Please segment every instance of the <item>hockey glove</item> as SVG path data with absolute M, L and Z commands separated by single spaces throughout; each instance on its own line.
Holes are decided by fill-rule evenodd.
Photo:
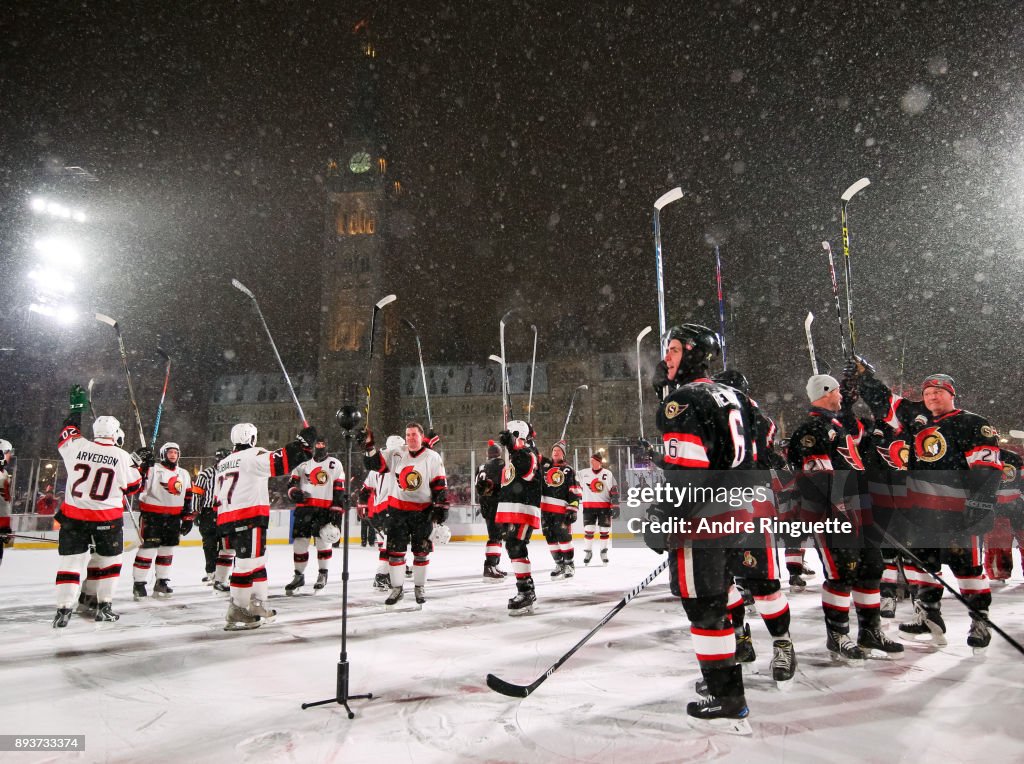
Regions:
M 193 528 L 194 524 L 194 517 L 190 515 L 186 515 L 181 518 L 180 536 L 185 536 L 189 534 Z
M 154 454 L 151 448 L 143 446 L 131 454 L 132 461 L 139 471 L 145 473 L 155 462 Z
M 433 523 L 440 524 L 444 524 L 448 517 L 449 512 L 447 508 L 439 506 L 433 506 L 430 510 L 430 516 Z
M 618 519 L 620 515 L 620 506 L 613 506 L 609 512 L 609 516 L 613 519 Z
M 440 436 L 432 429 L 429 429 L 426 434 L 424 441 L 427 447 L 431 448 L 432 450 L 436 448 L 440 440 Z
M 288 493 L 289 498 L 297 505 L 306 503 L 311 498 L 311 494 L 302 490 L 297 487 L 293 487 Z
M 578 515 L 576 510 L 571 508 L 567 508 L 565 514 L 565 522 L 567 526 L 569 526 L 576 522 Z
M 973 500 L 966 500 L 963 519 L 964 531 L 970 535 L 982 536 L 992 530 L 995 518 L 994 507 L 992 503 Z
M 652 386 L 659 400 L 664 401 L 666 394 L 666 390 L 670 384 L 668 377 L 668 368 L 665 361 L 661 359 L 658 363 L 652 376 Z
M 375 449 L 375 443 L 373 431 L 368 428 L 363 431 L 361 431 L 363 448 L 365 453 L 372 454 Z
M 80 414 L 84 412 L 88 407 L 88 392 L 76 383 L 70 390 L 69 399 L 70 400 L 69 411 L 71 415 Z
M 311 452 L 314 445 L 317 439 L 317 431 L 315 427 L 311 426 L 305 426 L 299 433 L 296 438 L 306 452 Z
M 638 438 L 638 442 L 639 446 L 649 459 L 653 459 L 656 454 L 655 450 L 650 441 L 645 438 Z
M 500 444 L 511 450 L 513 448 L 515 441 L 515 437 L 509 430 L 504 430 L 499 433 L 498 440 Z

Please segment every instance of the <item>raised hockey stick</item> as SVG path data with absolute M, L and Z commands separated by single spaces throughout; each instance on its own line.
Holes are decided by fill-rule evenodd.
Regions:
M 530 379 L 530 387 L 527 410 L 527 417 L 532 420 L 533 416 L 532 402 L 536 364 L 536 359 L 538 335 L 538 331 L 536 325 L 530 325 L 533 332 L 533 344 L 531 368 Z
M 831 281 L 832 288 L 836 310 L 843 357 L 844 359 L 848 357 L 845 335 L 843 328 L 843 323 L 838 285 L 834 264 L 834 258 L 830 242 L 826 241 L 822 241 L 822 245 L 828 256 Z
M 155 451 L 158 433 L 160 424 L 170 377 L 171 361 L 168 353 L 158 346 L 157 351 L 165 361 L 165 378 L 162 392 L 155 419 L 153 434 L 151 440 L 150 448 Z
M 510 402 L 505 403 L 505 392 L 508 387 L 507 371 L 504 362 L 500 356 L 492 354 L 488 358 L 499 365 L 500 373 L 502 377 L 503 391 L 503 402 L 504 420 L 503 425 L 507 423 L 511 417 L 511 409 Z
M 852 271 L 850 253 L 847 208 L 849 201 L 859 192 L 871 184 L 867 177 L 860 179 L 846 189 L 841 196 L 841 220 L 846 283 L 847 313 L 847 320 L 850 338 L 850 353 L 856 356 L 856 333 L 852 307 Z
M 427 417 L 429 430 L 433 430 L 431 412 L 424 363 L 422 354 L 421 341 L 415 326 L 412 322 L 403 317 L 402 321 L 413 331 L 416 341 L 425 399 Z
M 513 308 L 506 312 L 501 319 L 499 325 L 500 354 L 503 376 L 503 399 L 504 423 L 507 424 L 511 417 L 511 411 L 510 398 L 511 392 L 509 388 L 507 369 L 507 359 L 505 345 L 505 327 L 511 315 L 517 309 Z
M 576 387 L 571 398 L 570 404 L 565 422 L 561 434 L 560 440 L 565 441 L 568 426 L 573 410 L 575 398 L 577 393 L 582 390 L 586 392 L 589 388 L 587 384 L 582 384 Z
M 723 370 L 727 368 L 726 350 L 725 310 L 722 283 L 722 272 L 719 245 L 715 244 L 714 249 L 716 264 L 716 271 L 717 293 L 720 323 L 720 337 L 722 353 Z
M 95 384 L 95 378 L 90 378 L 87 389 L 88 393 L 89 410 L 93 421 L 95 422 L 96 417 L 93 404 L 93 391 Z
M 812 312 L 808 312 L 807 316 L 804 323 L 805 333 L 807 341 L 813 375 L 817 376 L 819 372 L 814 346 L 811 326 L 815 317 Z
M 937 581 L 967 608 L 972 618 L 982 621 L 990 627 L 1001 636 L 1019 652 L 1024 656 L 1024 647 L 995 623 L 991 621 L 986 613 L 974 609 L 961 594 L 943 579 L 941 575 L 932 574 L 928 572 L 924 562 L 898 541 L 883 528 L 879 527 L 881 533 L 887 543 L 897 550 L 917 566 L 923 572 L 927 573 Z
M 496 692 L 511 697 L 525 698 L 535 691 L 542 683 L 562 665 L 578 650 L 584 645 L 606 624 L 669 566 L 671 559 L 667 558 L 660 563 L 658 567 L 636 586 L 625 594 L 621 600 L 603 617 L 599 623 L 537 679 L 528 685 L 519 685 L 508 682 L 492 674 L 488 674 L 486 678 L 487 686 Z
M 372 313 L 370 329 L 368 361 L 366 391 L 367 400 L 366 405 L 364 423 L 364 428 L 369 429 L 370 421 L 373 350 L 374 349 L 375 327 L 378 313 L 385 307 L 397 300 L 397 296 L 393 293 L 382 298 L 375 303 Z
M 656 253 L 656 272 L 659 318 L 659 335 L 662 339 L 662 354 L 665 350 L 665 337 L 667 329 L 667 320 L 665 306 L 665 299 L 660 219 L 661 210 L 667 205 L 682 198 L 684 193 L 681 187 L 676 187 L 659 197 L 654 204 L 654 210 L 653 223 Z
M 308 423 L 290 378 L 281 358 L 271 333 L 260 308 L 257 299 L 251 290 L 236 279 L 232 279 L 231 283 L 237 289 L 250 298 L 267 336 L 276 359 L 282 371 L 285 381 L 304 427 L 308 427 Z
M 638 335 L 636 339 L 637 372 L 638 386 L 638 397 L 640 433 L 640 439 L 644 440 L 643 405 L 643 392 L 640 351 L 641 342 L 644 337 L 652 331 L 652 327 L 647 325 Z
M 128 364 L 127 352 L 120 329 L 117 321 L 107 315 L 96 313 L 95 318 L 99 321 L 113 327 L 117 337 L 123 368 L 126 376 L 130 401 L 137 425 L 140 445 L 144 448 L 147 444 L 142 423 L 140 411 L 135 397 L 132 380 Z

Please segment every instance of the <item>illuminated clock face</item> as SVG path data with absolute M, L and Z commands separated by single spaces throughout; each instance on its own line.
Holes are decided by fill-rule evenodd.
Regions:
M 352 173 L 359 174 L 366 172 L 371 168 L 371 157 L 366 151 L 360 151 L 352 155 L 349 161 L 349 168 Z

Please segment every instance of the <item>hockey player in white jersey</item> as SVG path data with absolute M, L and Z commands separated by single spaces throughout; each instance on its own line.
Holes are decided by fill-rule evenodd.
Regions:
M 345 473 L 340 461 L 328 455 L 326 438 L 318 437 L 314 445 L 313 458 L 294 469 L 289 479 L 288 496 L 295 504 L 293 519 L 293 548 L 294 578 L 285 588 L 286 595 L 292 595 L 305 584 L 304 572 L 308 564 L 310 539 L 314 538 L 318 561 L 318 577 L 314 585 L 314 591 L 321 591 L 327 584 L 328 566 L 332 556 L 332 545 L 340 536 L 341 520 L 345 505 Z
M 67 627 L 80 588 L 82 571 L 90 557 L 90 543 L 95 547 L 90 567 L 96 582 L 96 621 L 116 621 L 119 617 L 112 609 L 112 595 L 120 573 L 123 548 L 123 515 L 124 497 L 141 491 L 144 475 L 153 462 L 152 452 L 144 446 L 131 456 L 115 444 L 121 426 L 113 416 L 99 416 L 93 424 L 94 442 L 81 435 L 81 415 L 88 405 L 88 394 L 76 384 L 70 392 L 70 412 L 62 427 L 57 447 L 68 473 L 65 497 L 59 512 L 61 527 L 58 540 L 59 563 L 56 579 L 57 611 L 53 621 L 54 628 Z
M 13 495 L 12 467 L 13 445 L 5 439 L 0 439 L 0 563 L 2 563 L 5 546 L 9 544 L 12 538 L 11 515 L 11 506 Z
M 442 523 L 447 519 L 448 509 L 444 466 L 439 455 L 425 444 L 423 427 L 418 423 L 409 423 L 406 428 L 405 442 L 399 449 L 377 451 L 371 430 L 366 431 L 364 464 L 366 468 L 386 475 L 391 473 L 395 482 L 389 490 L 386 530 L 389 559 L 391 592 L 385 602 L 387 606 L 394 606 L 403 596 L 406 548 L 411 545 L 414 558 L 414 593 L 417 604 L 425 603 L 425 584 L 434 522 Z
M 137 551 L 133 567 L 133 596 L 136 601 L 147 596 L 146 584 L 153 564 L 155 549 L 156 569 L 156 583 L 153 590 L 154 597 L 167 598 L 173 593 L 169 582 L 174 550 L 180 543 L 180 537 L 191 530 L 193 519 L 190 496 L 192 485 L 190 473 L 179 465 L 180 448 L 177 443 L 169 442 L 160 447 L 158 463 L 149 470 L 139 501 L 140 519 L 140 547 Z
M 277 612 L 265 606 L 268 589 L 267 576 L 265 565 L 266 537 L 270 514 L 268 478 L 287 475 L 297 466 L 310 459 L 317 436 L 315 427 L 305 426 L 294 441 L 273 452 L 256 447 L 257 429 L 252 423 L 238 423 L 231 429 L 230 438 L 234 448 L 232 454 L 219 462 L 216 468 L 215 500 L 218 510 L 218 526 L 226 547 L 235 552 L 235 567 L 230 578 L 230 602 L 226 617 L 225 630 L 253 629 L 274 618 Z
M 394 492 L 395 482 L 393 472 L 381 473 L 371 470 L 365 475 L 362 491 L 366 505 L 366 516 L 373 529 L 379 556 L 378 563 L 373 583 L 373 588 L 382 591 L 390 591 L 391 587 L 389 554 L 387 548 L 386 528 L 389 509 L 389 496 Z M 386 439 L 385 451 L 395 451 L 403 447 L 405 441 L 401 436 L 393 435 Z
M 595 532 L 599 535 L 600 556 L 603 564 L 608 564 L 608 551 L 612 521 L 619 513 L 619 497 L 617 483 L 611 471 L 604 467 L 604 455 L 600 450 L 590 456 L 590 467 L 582 470 L 576 476 L 577 481 L 582 490 L 582 498 L 584 533 L 584 564 L 588 566 L 592 558 L 592 550 Z

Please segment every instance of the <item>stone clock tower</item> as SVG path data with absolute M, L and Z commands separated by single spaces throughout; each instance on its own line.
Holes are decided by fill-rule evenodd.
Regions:
M 344 121 L 337 157 L 330 160 L 327 168 L 320 324 L 317 425 L 335 433 L 334 413 L 342 403 L 351 403 L 362 410 L 366 405 L 370 324 L 375 303 L 390 292 L 386 265 L 389 255 L 386 232 L 389 201 L 401 188 L 389 175 L 384 140 L 376 120 L 375 85 L 377 52 L 368 20 L 362 20 L 352 27 L 351 36 L 358 67 L 352 110 Z M 397 321 L 396 306 L 379 312 L 375 334 L 371 426 L 382 432 L 382 425 L 392 426 L 397 406 L 392 388 L 397 389 L 397 382 L 385 378 L 384 362 Z

